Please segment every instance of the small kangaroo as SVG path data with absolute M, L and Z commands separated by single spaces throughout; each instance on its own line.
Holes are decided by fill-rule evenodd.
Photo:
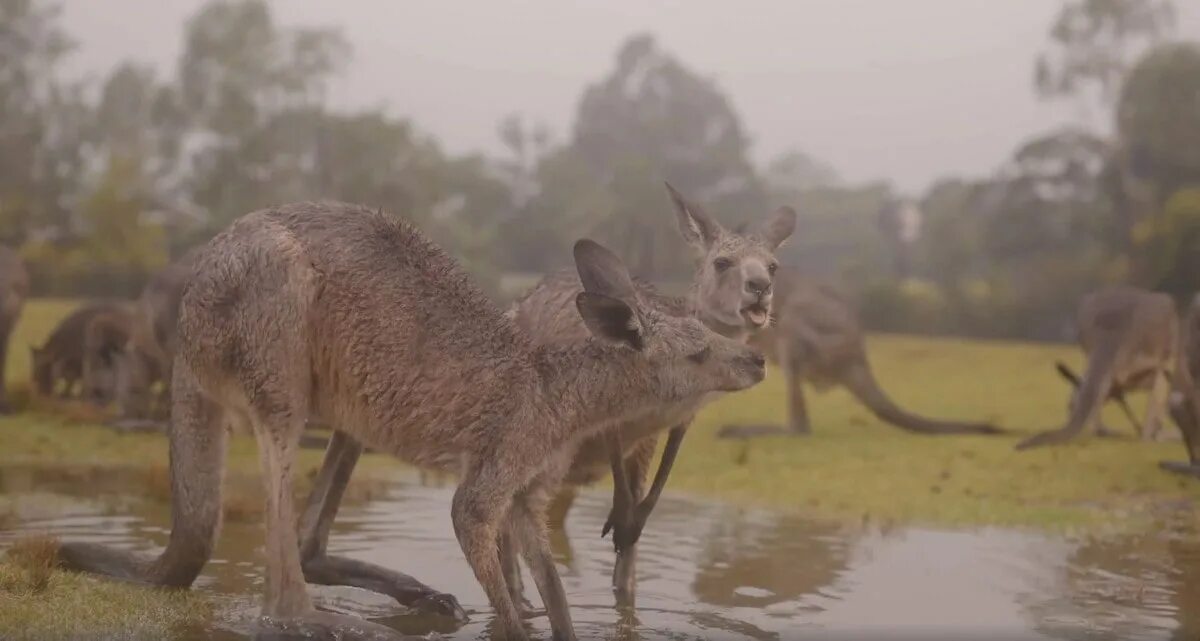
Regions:
M 584 289 L 576 298 L 576 309 L 595 338 L 569 346 L 535 346 L 469 279 L 457 263 L 412 226 L 363 207 L 339 203 L 300 203 L 254 212 L 236 221 L 202 250 L 179 307 L 179 348 L 173 373 L 171 442 L 172 530 L 166 550 L 153 561 L 93 544 L 65 544 L 60 555 L 68 566 L 162 586 L 189 586 L 210 557 L 220 521 L 220 490 L 228 422 L 249 424 L 257 438 L 267 488 L 264 623 L 293 630 L 387 633 L 387 629 L 354 618 L 315 612 L 306 590 L 290 487 L 297 445 L 309 415 L 317 415 L 351 439 L 424 467 L 457 470 L 461 479 L 450 510 L 456 536 L 494 611 L 494 635 L 504 639 L 527 639 L 497 554 L 502 533 L 516 538 L 537 585 L 556 639 L 575 639 L 568 606 L 545 535 L 545 500 L 562 478 L 581 441 L 663 405 L 714 392 L 744 390 L 764 378 L 764 357 L 752 349 L 715 333 L 694 319 L 667 316 L 640 302 L 629 274 L 616 256 L 591 240 L 577 241 L 573 254 Z
M 177 324 L 179 303 L 196 258 L 197 250 L 192 250 L 160 271 L 149 281 L 134 305 L 130 329 L 130 337 L 119 363 L 117 386 L 117 404 L 122 418 L 148 418 L 155 413 L 151 406 L 162 405 L 169 407 L 171 375 L 178 338 Z M 164 389 L 161 394 L 162 403 L 156 403 L 152 393 L 153 386 L 160 381 Z
M 1164 461 L 1159 464 L 1164 469 L 1193 476 L 1200 476 L 1200 389 L 1197 385 L 1197 376 L 1200 372 L 1200 294 L 1193 297 L 1185 313 L 1181 327 L 1177 358 L 1168 405 L 1171 416 L 1181 432 L 1188 456 L 1187 463 Z
M 124 311 L 119 303 L 107 301 L 84 304 L 62 320 L 41 347 L 31 347 L 32 379 L 36 390 L 40 395 L 49 396 L 55 394 L 56 390 L 62 399 L 72 396 L 77 386 L 83 379 L 88 325 L 99 315 L 120 314 Z
M 1170 373 L 1173 368 L 1178 341 L 1179 323 L 1174 302 L 1168 295 L 1130 287 L 1110 287 L 1084 296 L 1078 308 L 1076 322 L 1081 346 L 1087 355 L 1087 366 L 1080 383 L 1071 394 L 1068 419 L 1064 427 L 1035 435 L 1016 444 L 1018 450 L 1065 442 L 1086 430 L 1099 430 L 1099 412 L 1105 400 L 1135 389 L 1150 389 L 1150 396 L 1139 432 L 1142 439 L 1153 439 L 1160 429 L 1170 387 Z
M 7 395 L 7 380 L 6 376 L 8 348 L 11 335 L 18 321 L 29 291 L 29 276 L 24 264 L 17 253 L 7 247 L 0 246 L 0 414 L 8 414 L 11 410 Z
M 768 329 L 753 336 L 750 342 L 764 351 L 783 370 L 788 398 L 788 425 L 786 429 L 773 425 L 726 425 L 717 432 L 721 438 L 748 438 L 772 434 L 808 435 L 811 429 L 802 383 L 808 380 L 819 392 L 837 385 L 845 387 L 879 419 L 908 432 L 936 435 L 957 434 L 998 434 L 1001 429 L 988 423 L 936 420 L 916 415 L 901 408 L 884 392 L 875 378 L 867 357 L 863 331 L 853 304 L 831 285 L 803 278 L 793 268 L 780 268 L 776 278 L 775 321 Z

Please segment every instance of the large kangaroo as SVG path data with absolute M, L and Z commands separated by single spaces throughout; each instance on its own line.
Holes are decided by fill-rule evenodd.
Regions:
M 1187 463 L 1168 461 L 1161 462 L 1160 466 L 1168 470 L 1200 477 L 1200 389 L 1197 385 L 1197 378 L 1200 374 L 1200 295 L 1196 295 L 1192 300 L 1184 316 L 1180 333 L 1179 346 L 1169 402 L 1170 414 L 1181 431 L 1188 456 Z
M 838 385 L 845 387 L 879 419 L 909 432 L 924 434 L 995 434 L 1002 430 L 987 423 L 936 420 L 916 415 L 901 408 L 883 391 L 874 376 L 867 357 L 862 327 L 852 303 L 830 285 L 805 279 L 791 269 L 781 268 L 776 276 L 775 321 L 769 328 L 752 336 L 751 343 L 764 351 L 773 362 L 779 365 L 785 376 L 788 399 L 788 425 L 786 429 L 775 425 L 724 426 L 718 432 L 718 437 L 743 438 L 772 434 L 806 435 L 812 431 L 801 383 L 808 381 L 819 391 Z
M 353 618 L 315 612 L 306 591 L 291 495 L 291 475 L 298 442 L 310 413 L 321 417 L 354 440 L 420 465 L 461 472 L 451 511 L 456 536 L 494 611 L 496 636 L 506 639 L 527 639 L 497 554 L 502 533 L 517 539 L 546 607 L 555 639 L 575 639 L 566 598 L 546 539 L 544 505 L 583 440 L 664 405 L 717 391 L 735 391 L 757 384 L 764 375 L 764 358 L 748 347 L 714 333 L 694 319 L 668 316 L 640 303 L 630 277 L 616 256 L 592 241 L 578 241 L 573 252 L 584 290 L 575 304 L 595 340 L 568 346 L 537 346 L 493 305 L 450 257 L 411 226 L 355 205 L 302 203 L 247 214 L 204 247 L 180 305 L 180 340 L 174 373 L 171 439 L 172 529 L 167 549 L 154 561 L 91 544 L 64 544 L 61 555 L 68 565 L 162 586 L 189 586 L 210 557 L 220 521 L 220 490 L 227 422 L 250 424 L 258 440 L 267 492 L 265 622 L 315 631 L 386 630 Z
M 695 252 L 695 275 L 687 298 L 664 296 L 648 283 L 636 281 L 639 297 L 661 312 L 674 316 L 694 316 L 715 332 L 742 342 L 767 324 L 772 305 L 774 273 L 778 265 L 773 253 L 794 231 L 796 215 L 792 208 L 782 207 L 751 233 L 734 233 L 726 230 L 700 206 L 686 199 L 668 184 L 680 233 Z M 555 502 L 551 516 L 560 527 L 574 496 L 573 486 L 594 483 L 611 469 L 614 475 L 614 505 L 603 533 L 612 529 L 617 558 L 612 581 L 619 601 L 632 604 L 635 587 L 636 542 L 664 487 L 679 448 L 695 413 L 715 396 L 711 395 L 661 407 L 658 412 L 620 426 L 618 434 L 622 464 L 616 466 L 605 441 L 597 437 L 582 444 L 566 478 L 567 486 Z M 583 288 L 578 277 L 566 271 L 547 276 L 513 305 L 509 315 L 539 343 L 566 345 L 585 341 L 589 332 L 570 303 Z M 658 432 L 671 428 L 662 459 L 649 492 L 645 488 L 646 476 L 658 443 Z M 515 574 L 514 583 L 521 579 L 514 560 L 505 564 Z
M 1170 386 L 1169 375 L 1173 367 L 1179 331 L 1175 304 L 1169 295 L 1128 287 L 1111 287 L 1084 296 L 1079 306 L 1076 320 L 1080 343 L 1087 356 L 1088 363 L 1081 381 L 1072 393 L 1067 424 L 1060 429 L 1044 432 L 1025 439 L 1016 446 L 1019 450 L 1067 441 L 1086 430 L 1099 428 L 1100 410 L 1105 401 L 1135 389 L 1150 389 L 1150 394 L 1140 432 L 1142 439 L 1153 439 L 1160 430 Z
M 130 338 L 119 362 L 117 389 L 117 402 L 121 416 L 127 418 L 146 418 L 153 414 L 151 393 L 154 383 L 161 382 L 163 386 L 162 398 L 169 402 L 171 375 L 178 338 L 177 322 L 179 304 L 196 258 L 197 250 L 192 250 L 156 274 L 148 283 L 135 303 L 130 328 Z
M 29 291 L 29 276 L 22 260 L 14 251 L 4 246 L 0 246 L 0 414 L 8 414 L 11 410 L 7 395 L 7 381 L 6 377 L 9 341 L 18 320 Z

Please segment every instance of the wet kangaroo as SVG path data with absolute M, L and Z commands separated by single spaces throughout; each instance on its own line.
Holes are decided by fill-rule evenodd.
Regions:
M 803 278 L 793 269 L 781 268 L 776 278 L 774 324 L 751 339 L 782 371 L 785 377 L 788 407 L 788 424 L 786 428 L 775 425 L 728 425 L 719 429 L 718 436 L 726 438 L 745 438 L 774 434 L 806 435 L 812 431 L 801 383 L 807 381 L 820 391 L 839 385 L 846 388 L 880 420 L 909 432 L 934 435 L 959 434 L 996 434 L 1002 431 L 989 423 L 940 420 L 923 417 L 902 409 L 881 388 L 872 371 L 867 356 L 862 326 L 852 303 L 831 285 Z
M 581 442 L 664 405 L 719 391 L 735 391 L 755 385 L 764 375 L 764 359 L 758 352 L 713 332 L 694 318 L 669 316 L 641 303 L 629 274 L 614 254 L 590 240 L 576 242 L 574 256 L 583 289 L 574 302 L 593 339 L 568 346 L 537 346 L 474 285 L 456 262 L 412 226 L 364 207 L 338 203 L 299 203 L 247 214 L 202 249 L 179 306 L 179 347 L 173 374 L 171 431 L 172 529 L 166 550 L 153 560 L 93 544 L 64 544 L 61 554 L 66 565 L 160 586 L 190 586 L 211 555 L 221 518 L 221 483 L 228 423 L 247 423 L 257 438 L 267 491 L 264 625 L 312 634 L 385 636 L 389 629 L 351 617 L 315 611 L 307 593 L 291 485 L 297 446 L 309 415 L 319 416 L 349 438 L 420 466 L 458 471 L 460 480 L 450 508 L 455 534 L 494 611 L 493 635 L 505 639 L 528 639 L 497 554 L 502 535 L 516 540 L 547 610 L 554 639 L 575 639 L 569 609 L 546 538 L 545 503 L 562 479 Z M 357 576 L 370 585 L 374 566 L 322 554 L 316 560 L 352 585 Z M 453 601 L 446 595 L 425 593 L 406 597 Z
M 15 252 L 7 247 L 0 246 L 0 414 L 8 414 L 11 410 L 7 394 L 7 360 L 10 338 L 19 318 L 29 291 L 29 277 L 23 262 Z
M 687 297 L 664 296 L 649 283 L 636 281 L 639 299 L 668 315 L 695 317 L 716 333 L 743 342 L 767 325 L 772 306 L 777 261 L 773 253 L 794 231 L 796 215 L 792 208 L 782 207 L 746 234 L 728 231 L 704 209 L 667 185 L 680 234 L 695 256 L 695 274 Z M 555 501 L 551 517 L 560 528 L 574 496 L 574 486 L 596 482 L 610 471 L 614 474 L 614 505 L 602 533 L 612 531 L 617 557 L 612 581 L 619 602 L 632 604 L 635 594 L 636 544 L 666 482 L 684 436 L 695 413 L 716 396 L 710 395 L 665 405 L 638 420 L 624 423 L 608 442 L 596 437 L 583 443 L 567 475 L 567 485 Z M 544 278 L 512 306 L 510 314 L 538 343 L 567 345 L 587 339 L 587 330 L 570 303 L 582 289 L 578 276 L 562 271 Z M 662 459 L 648 492 L 645 486 L 660 432 L 670 429 Z M 511 584 L 520 581 L 514 560 L 505 564 L 515 577 Z M 502 550 L 502 556 L 514 556 L 511 550 Z
M 1175 303 L 1168 295 L 1130 287 L 1111 287 L 1088 294 L 1080 301 L 1076 321 L 1080 344 L 1087 356 L 1087 366 L 1079 383 L 1072 392 L 1067 423 L 1060 429 L 1043 432 L 1023 440 L 1016 447 L 1020 450 L 1065 442 L 1088 430 L 1100 431 L 1099 414 L 1105 401 L 1136 389 L 1150 389 L 1144 420 L 1138 429 L 1142 439 L 1153 439 L 1159 432 L 1166 410 L 1167 397 L 1170 390 L 1170 373 L 1174 366 L 1179 330 Z

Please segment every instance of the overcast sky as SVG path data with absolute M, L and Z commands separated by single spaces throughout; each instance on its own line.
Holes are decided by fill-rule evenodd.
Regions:
M 1032 93 L 1032 63 L 1060 3 L 1053 0 L 780 0 L 775 2 L 562 0 L 485 1 L 432 0 L 273 0 L 276 16 L 283 24 L 340 25 L 356 50 L 347 75 L 335 85 L 336 103 L 348 106 L 385 106 L 394 114 L 408 116 L 452 152 L 497 150 L 496 122 L 506 113 L 518 112 L 547 122 L 560 138 L 568 132 L 582 88 L 610 71 L 617 46 L 631 33 L 646 31 L 693 69 L 712 77 L 729 96 L 753 140 L 752 155 L 761 161 L 795 147 L 830 162 L 848 181 L 888 179 L 909 192 L 917 192 L 941 174 L 988 174 L 1028 135 L 1081 115 L 1074 106 L 1041 104 Z M 204 0 L 72 0 L 66 4 L 66 24 L 81 46 L 72 64 L 79 71 L 99 73 L 121 59 L 137 59 L 172 70 L 181 47 L 182 23 Z M 1176 0 L 1181 14 L 1180 36 L 1200 38 L 1200 0 Z

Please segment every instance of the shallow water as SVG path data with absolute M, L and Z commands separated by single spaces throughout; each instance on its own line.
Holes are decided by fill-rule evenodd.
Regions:
M 637 612 L 616 610 L 609 585 L 613 548 L 598 536 L 609 504 L 602 492 L 583 493 L 568 518 L 567 532 L 551 536 L 580 638 L 660 639 L 927 638 L 1138 639 L 1200 639 L 1200 536 L 1170 526 L 1143 536 L 1073 540 L 1010 530 L 944 531 L 916 528 L 842 527 L 766 511 L 664 497 L 642 537 Z M 405 571 L 436 588 L 456 595 L 472 617 L 464 626 L 410 614 L 387 598 L 350 588 L 310 587 L 319 607 L 368 617 L 410 633 L 443 632 L 455 639 L 485 638 L 489 616 L 485 599 L 453 537 L 449 516 L 452 486 L 423 486 L 415 477 L 395 485 L 380 500 L 342 509 L 331 539 L 331 551 Z M 0 492 L 38 494 L 15 529 L 0 533 L 0 543 L 26 532 L 52 533 L 66 540 L 94 541 L 150 552 L 165 543 L 169 518 L 165 506 L 139 498 L 135 478 L 105 473 L 103 482 L 28 469 L 0 470 Z M 256 611 L 261 587 L 262 533 L 256 523 L 226 525 L 215 557 L 196 587 L 219 597 L 223 611 L 221 629 L 181 634 L 180 638 L 239 638 Z M 539 637 L 550 638 L 545 617 L 532 621 Z

